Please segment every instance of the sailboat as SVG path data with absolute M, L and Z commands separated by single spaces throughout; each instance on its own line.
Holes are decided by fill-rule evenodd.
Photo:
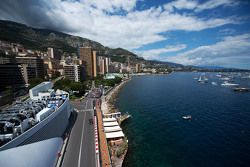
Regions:
M 198 80 L 198 82 L 203 82 L 201 75 L 200 76 Z
M 204 75 L 204 81 L 208 81 L 208 77 L 207 79 L 206 75 Z
M 207 79 L 205 75 L 201 75 L 200 76 L 198 80 L 198 82 L 202 83 L 206 83 L 208 81 L 208 77 Z M 201 77 L 203 76 L 203 78 Z

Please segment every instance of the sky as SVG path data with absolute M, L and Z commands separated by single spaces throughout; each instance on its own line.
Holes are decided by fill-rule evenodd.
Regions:
M 186 65 L 231 67 L 238 68 L 250 69 L 250 1 L 246 0 L 177 0 L 173 1 L 163 0 L 0 0 L 0 19 L 13 21 L 39 28 L 46 28 L 63 32 L 91 39 L 109 47 L 116 48 L 121 47 L 127 49 L 148 60 L 158 60 L 178 63 Z

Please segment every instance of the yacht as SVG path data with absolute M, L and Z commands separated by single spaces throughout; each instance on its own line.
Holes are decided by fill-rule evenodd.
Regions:
M 248 76 L 244 76 L 241 78 L 246 79 L 250 79 L 250 74 Z
M 240 84 L 231 83 L 227 81 L 224 82 L 220 85 L 223 86 L 238 86 Z
M 217 82 L 211 82 L 211 84 L 216 86 L 217 84 L 218 86 Z
M 250 88 L 240 87 L 236 87 L 238 88 L 234 88 L 233 90 L 239 92 L 249 92 L 250 90 Z
M 221 78 L 223 76 L 221 74 L 217 74 L 216 77 Z
M 229 77 L 222 77 L 224 78 L 220 78 L 220 80 L 228 81 L 232 79 Z
M 190 115 L 186 115 L 181 117 L 186 120 L 192 119 L 192 116 Z

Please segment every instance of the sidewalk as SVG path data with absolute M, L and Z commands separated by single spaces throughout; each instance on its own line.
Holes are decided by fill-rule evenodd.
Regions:
M 102 117 L 102 113 L 100 107 L 101 107 L 100 105 L 100 101 L 96 101 L 96 110 L 97 116 L 98 128 L 99 140 L 100 152 L 101 166 L 104 167 L 110 167 L 112 166 L 111 163 L 108 147 L 106 137 L 104 131 Z

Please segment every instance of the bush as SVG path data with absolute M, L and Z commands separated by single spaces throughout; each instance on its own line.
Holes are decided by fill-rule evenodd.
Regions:
M 125 139 L 123 142 L 119 147 L 116 153 L 116 155 L 118 158 L 124 154 L 128 147 L 128 144 Z
M 78 92 L 73 94 L 77 97 L 82 97 L 80 96 L 84 95 L 86 88 L 85 84 L 84 84 L 80 82 L 75 82 L 70 80 L 66 78 L 64 79 L 62 79 L 58 81 L 54 84 L 54 89 L 59 89 L 64 90 L 68 92 L 75 91 L 76 91 Z

